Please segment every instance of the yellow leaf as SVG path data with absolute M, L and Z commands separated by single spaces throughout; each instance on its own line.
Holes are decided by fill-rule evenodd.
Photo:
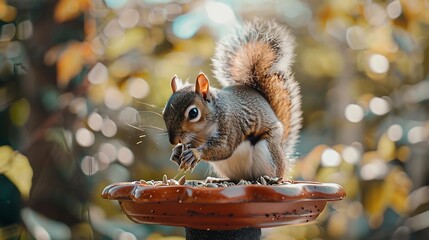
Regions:
M 4 1 L 0 1 L 0 20 L 7 22 L 11 22 L 16 18 L 17 12 L 16 8 L 12 6 L 7 5 Z
M 395 143 L 391 140 L 388 138 L 386 134 L 383 134 L 378 143 L 377 151 L 382 158 L 386 161 L 389 161 L 394 159 L 395 157 L 395 149 L 396 151 Z
M 394 167 L 391 171 L 387 177 L 386 176 L 386 181 L 387 187 L 390 191 L 390 204 L 394 210 L 400 214 L 406 214 L 408 211 L 408 197 L 412 188 L 412 182 L 408 175 L 398 167 Z
M 72 78 L 79 74 L 82 69 L 83 63 L 83 59 L 81 53 L 81 43 L 70 43 L 66 48 L 59 57 L 57 64 L 57 79 L 59 87 L 66 87 L 69 82 Z
M 33 171 L 29 163 L 28 158 L 18 152 L 13 150 L 10 146 L 0 146 L 0 173 L 4 174 L 11 182 L 13 182 L 20 192 L 23 198 L 28 198 L 32 182 Z
M 362 204 L 367 213 L 371 216 L 375 216 L 379 215 L 383 213 L 387 206 L 388 199 L 388 195 L 385 188 L 384 181 L 382 180 L 372 180 L 363 182 L 361 187 L 362 191 Z
M 60 0 L 57 4 L 54 11 L 54 19 L 59 23 L 67 21 L 77 17 L 82 14 L 82 12 L 88 9 L 90 4 L 88 0 Z
M 149 52 L 153 50 L 153 44 L 148 36 L 147 38 L 148 33 L 144 29 L 131 29 L 125 32 L 123 36 L 111 39 L 108 46 L 106 53 L 107 58 L 112 59 L 116 58 L 124 53 L 133 50 L 131 49 L 136 49 L 140 48 L 144 53 Z

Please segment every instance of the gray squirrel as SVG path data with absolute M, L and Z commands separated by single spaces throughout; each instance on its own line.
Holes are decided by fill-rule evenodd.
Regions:
M 193 169 L 200 160 L 207 160 L 219 177 L 235 180 L 253 180 L 265 175 L 273 177 L 283 177 L 289 163 L 299 136 L 302 118 L 300 89 L 291 72 L 291 65 L 294 60 L 294 38 L 285 27 L 273 21 L 253 20 L 246 23 L 217 45 L 213 59 L 214 75 L 224 88 L 218 90 L 210 85 L 205 73 L 199 73 L 195 84 L 184 83 L 175 75 L 171 81 L 172 95 L 164 107 L 163 116 L 171 144 L 175 145 L 170 159 L 178 164 L 184 170 Z

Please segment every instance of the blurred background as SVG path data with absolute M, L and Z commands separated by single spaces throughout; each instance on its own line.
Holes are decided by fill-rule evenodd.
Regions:
M 264 229 L 264 239 L 426 239 L 429 234 L 429 0 L 351 1 L 332 0 L 326 1 L 305 0 L 268 1 L 116 0 L 0 0 L 0 239 L 183 239 L 184 229 L 164 226 L 134 224 L 122 214 L 116 202 L 101 199 L 100 194 L 104 187 L 113 182 L 146 179 L 160 180 L 165 173 L 171 178 L 177 174 L 177 166 L 168 160 L 172 147 L 163 131 L 165 127 L 160 113 L 170 94 L 170 80 L 173 75 L 192 81 L 202 70 L 217 84 L 211 73 L 210 61 L 216 41 L 229 32 L 233 26 L 253 17 L 273 19 L 288 26 L 297 38 L 296 59 L 293 69 L 302 89 L 304 122 L 292 179 L 340 183 L 348 193 L 346 200 L 330 203 L 315 223 Z M 210 175 L 207 165 L 201 163 L 187 179 L 200 179 Z

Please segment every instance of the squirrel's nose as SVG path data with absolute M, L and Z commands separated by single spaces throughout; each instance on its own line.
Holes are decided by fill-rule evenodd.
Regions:
M 169 132 L 169 140 L 172 145 L 176 145 L 176 144 L 180 143 L 180 140 L 177 138 L 175 133 L 171 132 Z

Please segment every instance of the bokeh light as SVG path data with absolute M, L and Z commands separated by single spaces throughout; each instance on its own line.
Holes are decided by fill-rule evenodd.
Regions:
M 86 175 L 93 175 L 98 172 L 99 168 L 98 167 L 98 163 L 94 158 L 89 156 L 85 156 L 82 160 L 80 165 L 82 172 Z
M 360 171 L 360 174 L 363 180 L 369 180 L 380 179 L 384 178 L 387 173 L 388 170 L 386 165 L 385 162 L 379 159 L 377 159 L 368 164 L 363 165 Z
M 119 123 L 125 124 L 129 124 L 134 125 L 138 123 L 138 112 L 135 108 L 131 107 L 124 107 L 120 112 L 118 118 Z
M 112 20 L 108 22 L 104 28 L 104 34 L 109 38 L 116 38 L 120 37 L 124 34 L 124 30 L 117 19 L 112 19 Z
M 389 112 L 390 109 L 389 102 L 383 98 L 382 98 L 375 97 L 371 99 L 369 103 L 369 107 L 372 112 L 377 115 L 383 115 Z
M 321 158 L 321 162 L 322 166 L 327 167 L 337 167 L 341 162 L 341 157 L 339 153 L 333 149 L 329 148 L 323 151 Z
M 31 21 L 29 20 L 24 20 L 19 23 L 17 27 L 17 35 L 20 40 L 24 40 L 30 38 L 33 33 L 33 26 Z
M 426 136 L 425 129 L 421 126 L 415 126 L 409 130 L 407 134 L 407 138 L 410 143 L 415 144 L 424 141 Z
M 120 90 L 118 88 L 114 87 L 110 87 L 106 89 L 104 97 L 104 102 L 106 106 L 112 110 L 117 110 L 121 107 L 123 106 L 124 102 L 125 101 L 124 96 Z
M 351 26 L 353 27 L 349 27 L 346 32 L 346 39 L 348 44 L 350 48 L 357 50 L 361 49 L 365 49 L 367 47 L 366 38 L 365 28 L 358 26 Z
M 90 114 L 88 118 L 88 126 L 94 131 L 100 131 L 102 129 L 103 123 L 103 119 L 101 115 L 96 112 L 94 112 Z
M 118 151 L 117 156 L 119 162 L 126 166 L 129 166 L 133 164 L 134 160 L 134 155 L 130 149 L 126 147 L 120 147 Z
M 115 122 L 109 118 L 104 118 L 103 123 L 101 130 L 102 134 L 107 137 L 114 137 L 117 132 L 117 126 Z
M 108 80 L 109 75 L 108 72 L 107 68 L 102 63 L 98 62 L 99 63 L 95 64 L 88 74 L 88 80 L 93 84 L 100 84 Z
M 376 26 L 378 26 L 382 24 L 386 21 L 386 17 L 387 18 L 385 9 L 382 8 L 379 4 L 375 2 L 370 2 L 365 8 L 365 17 L 367 18 L 368 22 Z
M 370 68 L 372 72 L 379 74 L 381 74 L 386 73 L 389 69 L 389 63 L 388 59 L 384 56 L 380 54 L 373 54 L 369 57 L 369 61 L 368 63 Z
M 397 124 L 393 124 L 388 128 L 387 135 L 388 136 L 390 140 L 394 141 L 398 141 L 402 138 L 403 134 L 403 130 L 401 126 Z
M 99 152 L 101 152 L 108 156 L 108 157 L 111 163 L 117 159 L 117 150 L 115 146 L 111 143 L 102 143 L 99 148 Z
M 146 97 L 150 90 L 150 88 L 148 84 L 144 79 L 140 78 L 132 78 L 128 80 L 128 91 L 131 96 L 135 98 L 142 98 Z
M 398 18 L 401 14 L 402 13 L 402 9 L 401 4 L 399 0 L 394 0 L 389 3 L 387 7 L 387 14 L 390 18 L 394 19 Z
M 181 16 L 180 16 L 175 19 L 172 25 L 172 29 L 175 36 L 182 39 L 188 39 L 194 36 L 200 28 L 202 25 L 201 19 L 195 18 L 191 15 L 193 14 L 186 14 Z
M 95 137 L 93 133 L 89 130 L 85 128 L 79 128 L 76 132 L 75 137 L 78 144 L 83 147 L 89 147 L 93 145 L 95 140 Z
M 359 122 L 363 119 L 364 115 L 364 113 L 363 108 L 356 104 L 350 104 L 346 107 L 345 112 L 345 118 L 349 121 L 354 123 L 358 123 Z
M 233 12 L 229 6 L 224 3 L 215 1 L 207 1 L 205 8 L 206 8 L 207 14 L 210 19 L 211 20 L 216 23 L 223 24 L 230 24 L 234 22 L 235 21 L 235 17 Z
M 122 28 L 132 28 L 136 26 L 138 24 L 140 16 L 139 12 L 135 9 L 125 9 L 120 13 L 118 21 Z
M 15 35 L 16 31 L 16 29 L 15 24 L 11 23 L 7 23 L 2 26 L 0 30 L 0 41 L 9 41 L 13 39 Z
M 348 146 L 344 148 L 341 154 L 342 157 L 347 163 L 352 164 L 357 164 L 359 161 L 361 156 L 360 152 L 356 147 L 352 146 Z

